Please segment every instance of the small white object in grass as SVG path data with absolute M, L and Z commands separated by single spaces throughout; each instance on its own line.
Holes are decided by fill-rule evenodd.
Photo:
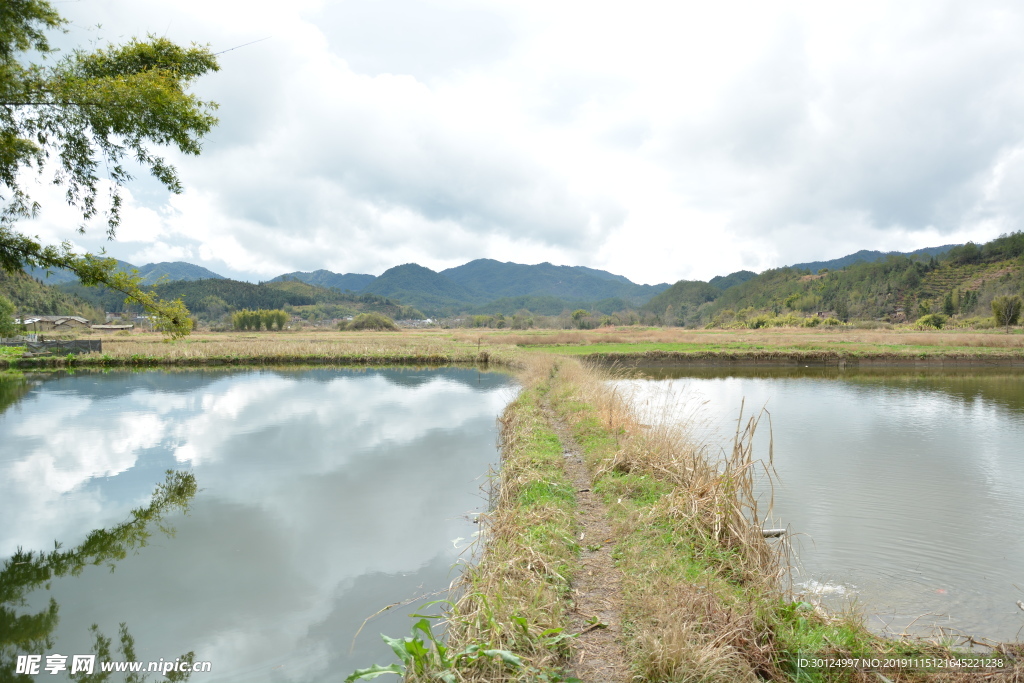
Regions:
M 847 593 L 847 587 L 841 585 L 826 583 L 822 583 L 815 580 L 810 580 L 799 585 L 803 587 L 810 593 L 822 595 L 829 594 L 836 594 L 843 595 Z

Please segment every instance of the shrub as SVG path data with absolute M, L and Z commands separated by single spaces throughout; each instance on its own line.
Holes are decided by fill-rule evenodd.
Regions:
M 370 313 L 363 313 L 356 316 L 350 321 L 345 321 L 339 324 L 339 330 L 365 330 L 388 331 L 399 331 L 400 329 L 392 319 L 380 313 L 372 312 Z
M 15 309 L 14 305 L 7 299 L 0 295 L 0 337 L 8 337 L 13 336 L 17 331 L 17 327 L 14 321 Z
M 1024 303 L 1019 295 L 1011 296 L 999 296 L 994 298 L 991 303 L 994 318 L 997 325 L 1006 327 L 1017 324 L 1020 318 L 1022 306 Z
M 919 318 L 916 322 L 917 326 L 924 328 L 930 327 L 936 329 L 941 329 L 948 319 L 946 315 L 939 313 L 929 313 Z
M 842 324 L 840 320 L 834 317 L 829 317 L 822 320 L 821 324 L 828 326 L 837 326 Z
M 283 329 L 291 316 L 283 310 L 262 310 L 253 311 L 246 309 L 234 313 L 231 318 L 234 329 L 239 330 L 260 330 L 263 326 L 269 331 L 275 327 L 279 330 Z

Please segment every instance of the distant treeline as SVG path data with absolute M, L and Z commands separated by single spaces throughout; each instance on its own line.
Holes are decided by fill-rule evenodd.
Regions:
M 1016 232 L 981 245 L 970 243 L 952 248 L 939 256 L 890 256 L 880 261 L 855 263 L 835 271 L 822 270 L 817 272 L 792 268 L 772 269 L 723 289 L 698 281 L 681 281 L 652 299 L 642 308 L 658 315 L 665 324 L 692 326 L 746 326 L 763 317 L 811 316 L 841 320 L 872 320 L 894 322 L 912 321 L 933 313 L 964 317 L 991 317 L 991 301 L 998 296 L 1019 294 L 1024 288 L 1024 233 Z
M 255 284 L 227 279 L 206 279 L 191 281 L 177 281 L 159 284 L 151 287 L 160 297 L 167 299 L 181 298 L 192 313 L 200 319 L 210 322 L 225 320 L 226 316 L 237 311 L 282 310 L 300 317 L 316 320 L 327 317 L 339 318 L 365 311 L 379 312 L 397 319 L 422 318 L 422 312 L 385 297 L 371 294 L 354 294 L 294 281 L 283 281 Z M 126 302 L 120 293 L 102 287 L 96 288 L 86 287 L 77 282 L 60 285 L 60 289 L 89 301 L 102 310 L 126 313 L 141 312 L 138 306 Z

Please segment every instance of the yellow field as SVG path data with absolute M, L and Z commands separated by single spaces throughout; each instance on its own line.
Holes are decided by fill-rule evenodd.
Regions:
M 103 354 L 84 354 L 75 358 L 75 364 L 172 364 L 308 362 L 359 363 L 453 363 L 487 362 L 518 366 L 524 353 L 543 351 L 567 355 L 603 354 L 615 358 L 634 356 L 668 361 L 753 359 L 760 360 L 810 359 L 943 360 L 1007 360 L 1024 362 L 1024 336 L 1019 329 L 1010 335 L 998 330 L 972 331 L 865 330 L 850 328 L 774 328 L 754 330 L 688 330 L 680 328 L 645 328 L 623 327 L 584 331 L 548 330 L 434 329 L 387 332 L 320 330 L 198 333 L 172 342 L 155 332 L 137 331 L 108 334 L 87 331 L 82 338 L 103 339 Z M 22 359 L 17 366 L 62 364 L 59 358 Z

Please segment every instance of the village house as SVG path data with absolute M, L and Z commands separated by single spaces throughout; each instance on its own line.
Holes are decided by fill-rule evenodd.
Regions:
M 37 333 L 44 332 L 59 333 L 84 329 L 89 327 L 90 321 L 84 318 L 77 316 L 29 316 L 24 319 L 24 324 L 33 332 Z

